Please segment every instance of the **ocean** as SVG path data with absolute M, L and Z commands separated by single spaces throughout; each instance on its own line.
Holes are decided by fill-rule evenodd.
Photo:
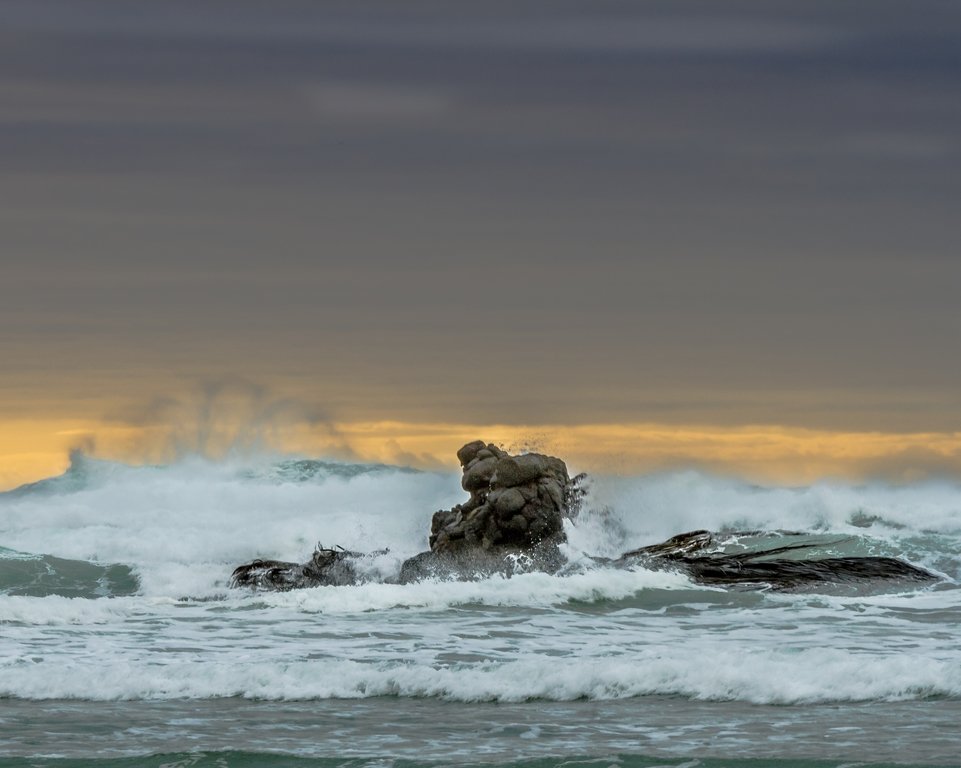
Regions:
M 405 558 L 425 549 L 431 514 L 465 499 L 458 474 L 304 459 L 182 460 L 168 466 L 130 466 L 77 454 L 65 474 L 0 494 L 0 763 L 13 766 L 421 766 L 464 765 L 652 767 L 961 765 L 961 486 L 947 481 L 908 485 L 821 483 L 805 487 L 771 487 L 690 471 L 593 479 L 582 511 L 567 528 L 569 569 L 556 576 L 537 573 L 467 582 L 386 583 Z M 673 571 L 598 567 L 587 555 L 610 557 L 697 527 L 728 533 L 726 547 L 754 546 L 744 531 L 805 534 L 821 554 L 898 556 L 940 575 L 934 585 L 870 585 L 798 592 L 704 587 Z M 304 561 L 318 543 L 360 551 L 389 550 L 370 561 L 369 584 L 259 594 L 227 588 L 232 567 L 259 557 Z

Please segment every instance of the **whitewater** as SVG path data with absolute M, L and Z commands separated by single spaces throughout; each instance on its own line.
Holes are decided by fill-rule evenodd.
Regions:
M 566 528 L 568 568 L 558 575 L 531 573 L 466 582 L 385 583 L 407 558 L 425 549 L 431 514 L 465 500 L 458 474 L 300 458 L 184 459 L 168 466 L 132 466 L 77 454 L 64 474 L 0 494 L 0 759 L 12 765 L 451 765 L 829 765 L 852 764 L 961 765 L 961 487 L 948 481 L 909 485 L 821 483 L 805 487 L 771 487 L 690 471 L 628 477 L 593 477 L 582 510 Z M 696 528 L 800 533 L 819 540 L 824 554 L 896 556 L 939 575 L 936 584 L 795 592 L 704 587 L 673 571 L 599 567 L 589 556 L 609 557 Z M 265 594 L 227 587 L 233 566 L 259 558 L 304 561 L 318 544 L 380 554 L 368 563 L 370 583 Z

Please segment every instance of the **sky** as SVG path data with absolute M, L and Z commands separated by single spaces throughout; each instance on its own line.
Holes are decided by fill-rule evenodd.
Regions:
M 694 465 L 785 481 L 840 475 L 906 478 L 961 474 L 961 97 L 961 6 L 953 2 L 765 2 L 556 0 L 408 1 L 218 0 L 5 0 L 0 18 L 0 488 L 62 470 L 70 447 L 129 460 L 162 460 L 181 450 L 215 452 L 263 441 L 276 449 L 430 465 L 449 465 L 460 441 L 478 437 L 566 452 L 590 469 L 623 471 Z

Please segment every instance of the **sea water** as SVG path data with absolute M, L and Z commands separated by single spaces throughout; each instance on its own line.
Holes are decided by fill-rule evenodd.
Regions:
M 569 569 L 557 576 L 536 573 L 466 582 L 387 583 L 405 558 L 425 549 L 431 513 L 464 500 L 457 474 L 299 459 L 183 460 L 171 466 L 129 466 L 76 455 L 66 474 L 0 494 L 0 756 L 9 765 L 224 766 L 387 766 L 460 765 L 721 766 L 961 765 L 961 487 L 948 482 L 902 486 L 825 483 L 807 487 L 763 487 L 693 472 L 593 479 L 583 508 L 567 526 Z M 672 570 L 599 568 L 587 555 L 612 556 L 696 527 L 725 532 L 736 547 L 746 531 L 800 532 L 819 540 L 820 554 L 898 556 L 938 574 L 937 583 L 798 592 L 703 587 Z M 359 551 L 388 550 L 371 561 L 366 584 L 275 593 L 228 589 L 232 567 L 259 557 L 304 561 L 318 543 Z

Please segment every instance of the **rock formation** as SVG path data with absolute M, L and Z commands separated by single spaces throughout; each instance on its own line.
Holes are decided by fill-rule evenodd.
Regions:
M 234 587 L 251 587 L 278 591 L 317 586 L 342 586 L 356 584 L 366 580 L 358 566 L 362 561 L 382 552 L 367 555 L 349 551 L 342 548 L 329 549 L 318 545 L 310 560 L 302 564 L 272 560 L 255 560 L 234 570 L 229 584 Z
M 904 561 L 889 557 L 858 556 L 850 557 L 813 557 L 802 559 L 777 556 L 816 549 L 820 544 L 808 542 L 770 547 L 739 553 L 720 552 L 721 541 L 744 536 L 759 536 L 758 531 L 731 533 L 724 537 L 716 537 L 708 531 L 700 530 L 674 536 L 664 542 L 632 550 L 605 564 L 621 567 L 643 566 L 648 568 L 681 570 L 697 583 L 714 586 L 733 586 L 787 591 L 816 588 L 820 585 L 846 585 L 870 582 L 893 584 L 915 585 L 936 580 L 935 575 Z M 771 534 L 779 542 L 786 536 L 804 536 L 798 533 L 792 534 Z M 844 540 L 834 540 L 833 545 L 841 544 Z
M 461 486 L 469 495 L 468 501 L 432 515 L 428 550 L 406 560 L 394 582 L 407 583 L 431 577 L 463 579 L 528 571 L 557 572 L 567 564 L 559 545 L 565 542 L 564 519 L 575 517 L 585 491 L 584 475 L 571 479 L 564 461 L 557 458 L 535 453 L 513 456 L 494 445 L 475 440 L 456 452 L 463 471 Z M 794 550 L 812 550 L 818 545 L 807 543 L 762 548 L 740 553 L 724 553 L 713 533 L 696 531 L 675 536 L 664 542 L 626 552 L 617 559 L 587 558 L 598 566 L 620 568 L 641 567 L 679 569 L 701 584 L 786 589 L 804 588 L 819 583 L 840 584 L 870 580 L 892 582 L 921 583 L 937 579 L 932 574 L 903 561 L 884 557 L 773 557 Z M 230 585 L 274 590 L 358 584 L 370 580 L 369 560 L 385 551 L 367 554 L 319 547 L 304 564 L 259 559 L 234 570 Z
M 465 574 L 513 573 L 519 570 L 556 571 L 564 562 L 556 546 L 565 540 L 562 521 L 571 513 L 568 504 L 577 494 L 564 462 L 557 458 L 535 453 L 513 456 L 494 445 L 476 441 L 463 446 L 457 453 L 463 472 L 461 487 L 471 495 L 467 502 L 433 515 L 429 540 L 430 551 L 411 558 L 402 567 L 400 581 L 406 582 L 429 576 L 447 576 Z
M 563 520 L 575 511 L 580 499 L 578 479 L 571 480 L 565 463 L 557 458 L 535 453 L 512 456 L 495 445 L 477 441 L 464 445 L 457 453 L 463 472 L 461 486 L 470 494 L 467 502 L 433 514 L 429 539 L 430 550 L 404 561 L 397 581 L 405 583 L 431 577 L 468 579 L 499 573 L 506 575 L 532 570 L 556 572 L 565 562 L 557 546 L 564 542 Z M 371 556 L 344 550 L 319 547 L 308 562 L 302 564 L 262 559 L 237 568 L 231 576 L 231 585 L 276 590 L 286 590 L 311 586 L 355 584 L 365 580 L 361 559 Z

